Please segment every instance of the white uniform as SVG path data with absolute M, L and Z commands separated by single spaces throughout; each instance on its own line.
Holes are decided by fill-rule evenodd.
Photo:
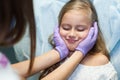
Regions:
M 10 63 L 6 57 L 4 57 L 6 56 L 1 53 L 0 54 L 0 80 L 20 80 L 20 79 L 16 72 L 11 68 Z
M 88 66 L 80 64 L 78 66 L 71 76 L 70 76 L 68 80 L 118 80 L 117 73 L 111 63 L 110 62 L 104 65 L 98 66 Z

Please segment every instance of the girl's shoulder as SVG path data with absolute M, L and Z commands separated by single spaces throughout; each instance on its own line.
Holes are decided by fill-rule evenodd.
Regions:
M 81 64 L 89 66 L 98 66 L 107 64 L 109 61 L 108 57 L 106 56 L 101 53 L 98 53 L 94 55 L 90 55 L 90 54 L 86 56 L 85 57 L 81 62 Z
M 81 80 L 79 79 L 84 80 L 118 80 L 117 77 L 118 79 L 117 73 L 112 64 L 106 56 L 100 53 L 96 54 L 98 55 L 88 55 L 82 60 L 73 73 L 70 77 L 69 80 Z

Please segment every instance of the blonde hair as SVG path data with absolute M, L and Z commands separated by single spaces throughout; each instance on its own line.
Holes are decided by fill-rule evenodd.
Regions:
M 59 15 L 59 20 L 58 18 L 59 22 L 58 20 L 59 24 L 60 25 L 63 17 L 65 13 L 66 13 L 71 10 L 78 10 L 76 11 L 82 10 L 87 12 L 88 14 L 89 15 L 90 15 L 92 20 L 91 21 L 93 22 L 97 20 L 97 16 L 94 8 L 91 4 L 92 3 L 88 0 L 73 0 L 69 1 L 67 4 L 65 4 L 61 10 L 61 11 Z
M 59 13 L 59 17 L 58 21 L 59 19 L 58 23 L 59 21 L 59 26 L 60 26 L 62 19 L 64 15 L 64 14 L 71 10 L 81 10 L 82 8 L 82 10 L 87 12 L 88 14 L 89 15 L 90 15 L 91 20 L 91 24 L 95 22 L 96 20 L 98 23 L 97 15 L 93 5 L 92 4 L 89 0 L 72 0 L 70 1 L 66 4 L 65 4 L 61 10 L 60 15 Z M 107 51 L 103 37 L 101 32 L 99 28 L 97 29 L 99 29 L 98 32 L 98 37 L 96 41 L 96 43 L 92 49 L 87 53 L 90 54 L 94 55 L 96 53 L 100 52 L 104 55 L 108 57 L 109 60 L 109 58 L 108 51 Z M 50 68 L 54 68 L 52 67 L 56 65 L 54 65 L 52 66 L 49 68 L 48 68 L 46 72 L 50 72 L 48 71 L 53 70 L 56 68 L 52 69 Z M 54 46 L 53 47 L 55 46 L 51 37 L 49 39 L 50 43 Z M 49 73 L 45 74 L 44 76 L 48 74 Z M 58 67 L 58 64 L 57 65 Z

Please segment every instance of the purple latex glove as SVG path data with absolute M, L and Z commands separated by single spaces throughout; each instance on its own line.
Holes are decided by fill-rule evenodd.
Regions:
M 55 47 L 57 51 L 58 51 L 60 55 L 60 59 L 62 60 L 63 59 L 68 55 L 69 51 L 65 43 L 61 37 L 59 33 L 59 27 L 56 27 L 54 31 L 54 34 L 53 39 L 56 46 L 57 47 Z
M 97 22 L 94 22 L 93 26 L 94 24 L 94 26 L 90 28 L 90 30 L 86 38 L 81 42 L 79 44 L 76 49 L 77 50 L 81 51 L 85 57 L 86 53 L 87 54 L 90 49 L 92 49 L 92 48 L 94 45 L 96 41 L 98 34 L 98 29 Z

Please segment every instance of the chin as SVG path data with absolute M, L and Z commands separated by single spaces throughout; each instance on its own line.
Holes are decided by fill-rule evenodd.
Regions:
M 68 49 L 72 52 L 75 51 L 75 48 L 70 48 Z
M 77 45 L 67 45 L 67 46 L 69 50 L 69 51 L 74 52 L 76 49 Z

